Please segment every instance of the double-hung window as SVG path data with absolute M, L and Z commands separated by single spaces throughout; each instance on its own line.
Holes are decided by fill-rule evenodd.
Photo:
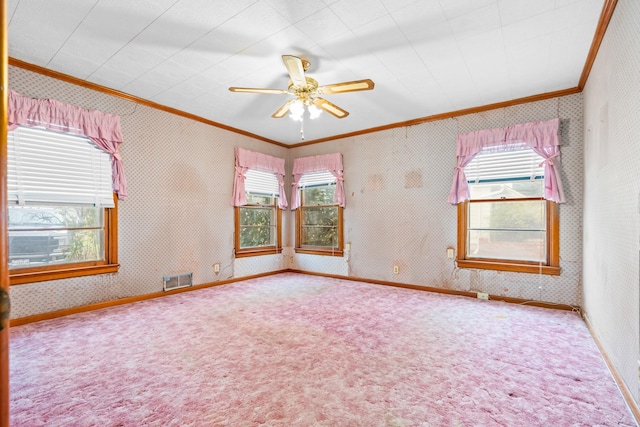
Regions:
M 297 211 L 297 219 L 296 248 L 300 251 L 312 251 L 330 252 L 336 255 L 341 255 L 343 250 L 342 215 L 342 207 L 334 201 L 336 188 L 336 178 L 330 172 L 318 172 L 302 175 L 299 185 L 300 206 Z
M 232 204 L 235 208 L 235 257 L 241 257 L 279 253 L 282 251 L 282 209 L 287 208 L 287 201 L 284 192 L 284 159 L 279 158 L 237 147 L 235 151 L 235 173 Z
M 118 272 L 117 239 L 117 199 L 126 198 L 126 180 L 119 150 L 122 139 L 119 116 L 94 110 L 86 110 L 54 100 L 29 98 L 10 90 L 8 94 L 7 187 L 10 285 L 114 272 Z
M 96 273 L 115 270 L 106 266 L 114 264 L 116 239 L 115 220 L 116 203 L 112 188 L 112 168 L 109 154 L 99 149 L 85 136 L 48 130 L 40 127 L 19 127 L 8 133 L 8 212 L 9 264 L 12 284 L 53 278 L 74 276 L 80 271 Z
M 456 172 L 448 201 L 458 205 L 458 248 L 457 263 L 459 267 L 512 271 L 556 275 L 560 274 L 559 257 L 559 211 L 557 203 L 565 202 L 559 172 L 559 119 L 521 124 L 506 128 L 484 130 L 458 135 Z
M 489 268 L 522 271 L 530 271 L 543 269 L 552 275 L 558 265 L 557 252 L 558 224 L 556 204 L 543 198 L 544 180 L 544 169 L 541 164 L 544 160 L 530 148 L 524 146 L 519 149 L 494 152 L 483 150 L 464 168 L 468 180 L 470 199 L 459 205 L 459 265 L 464 267 Z
M 282 211 L 278 205 L 278 199 L 279 189 L 278 180 L 273 173 L 249 169 L 246 174 L 245 185 L 247 204 L 235 207 L 236 235 L 236 256 L 240 257 L 244 256 L 257 255 L 268 253 L 280 253 L 282 246 L 281 237 Z
M 343 256 L 343 210 L 345 203 L 343 180 L 342 156 L 339 152 L 331 154 L 315 156 L 295 159 L 293 167 L 294 185 L 294 195 L 292 199 L 292 209 L 296 210 L 296 241 L 295 250 L 299 253 L 339 256 Z

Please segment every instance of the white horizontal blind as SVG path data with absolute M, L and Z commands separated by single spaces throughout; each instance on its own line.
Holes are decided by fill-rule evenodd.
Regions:
M 319 172 L 315 172 L 303 174 L 298 184 L 299 188 L 317 186 L 321 185 L 334 184 L 336 183 L 336 177 L 328 171 L 321 171 Z
M 21 204 L 86 205 L 104 207 L 114 207 L 113 197 L 112 170 L 110 155 L 95 146 L 87 137 L 65 133 L 54 132 L 40 128 L 20 127 L 8 134 L 8 204 Z
M 274 173 L 255 170 L 250 168 L 245 175 L 245 189 L 246 193 L 255 194 L 274 196 L 279 196 L 279 184 L 278 179 Z
M 521 149 L 507 151 L 493 152 L 482 151 L 476 155 L 472 161 L 465 168 L 465 173 L 468 182 L 472 183 L 491 182 L 503 182 L 528 179 L 533 180 L 543 179 L 544 175 L 544 165 L 540 164 L 545 160 L 530 148 L 526 147 Z

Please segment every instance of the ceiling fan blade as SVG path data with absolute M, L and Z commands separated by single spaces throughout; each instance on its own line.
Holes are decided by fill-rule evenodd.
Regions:
M 303 64 L 301 59 L 295 56 L 289 55 L 282 55 L 282 59 L 294 86 L 303 87 L 307 85 L 307 82 L 305 77 Z
M 349 112 L 322 98 L 314 98 L 313 104 L 325 111 L 340 119 L 348 116 Z
M 368 78 L 363 80 L 359 80 L 327 85 L 318 87 L 317 92 L 324 94 L 335 94 L 339 93 L 359 91 L 368 90 L 372 90 L 374 87 L 374 82 Z
M 273 113 L 272 118 L 281 118 L 285 116 L 289 111 L 290 106 L 297 100 L 295 99 L 291 99 L 281 106 L 277 111 Z
M 290 93 L 286 90 L 279 89 L 259 88 L 254 88 L 234 87 L 230 87 L 229 90 L 233 92 L 259 93 L 264 94 L 285 94 Z

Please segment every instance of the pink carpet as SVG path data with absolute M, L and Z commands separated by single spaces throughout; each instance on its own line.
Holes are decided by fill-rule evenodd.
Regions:
M 422 426 L 636 426 L 585 325 L 576 313 L 545 309 L 288 273 L 12 328 L 11 355 L 11 426 Z

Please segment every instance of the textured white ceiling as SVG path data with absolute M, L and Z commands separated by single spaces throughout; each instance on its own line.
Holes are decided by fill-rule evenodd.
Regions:
M 271 115 L 290 95 L 231 93 L 228 86 L 288 88 L 288 77 L 280 55 L 293 54 L 312 61 L 306 75 L 315 78 L 321 85 L 368 78 L 375 82 L 375 90 L 324 96 L 351 114 L 342 120 L 325 113 L 318 120 L 304 120 L 305 141 L 309 141 L 468 108 L 577 87 L 605 0 L 188 0 L 9 0 L 9 56 L 183 111 L 284 144 L 300 143 L 300 124 L 287 118 L 273 119 Z

